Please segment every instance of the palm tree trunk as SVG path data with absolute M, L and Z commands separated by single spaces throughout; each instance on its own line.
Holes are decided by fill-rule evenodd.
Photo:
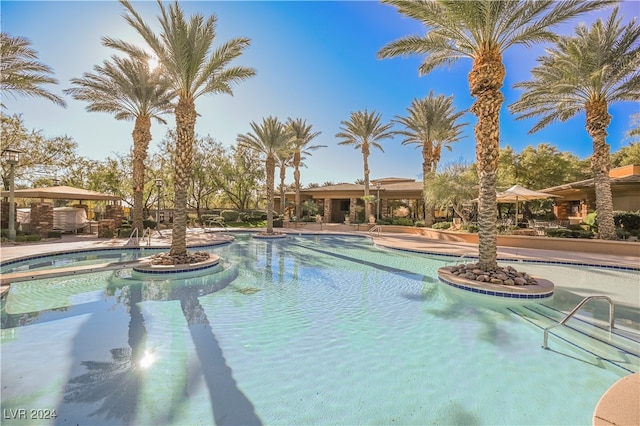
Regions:
M 177 256 L 186 254 L 187 200 L 187 191 L 190 183 L 191 173 L 191 166 L 193 155 L 193 142 L 195 130 L 196 114 L 195 105 L 193 100 L 186 100 L 181 97 L 175 110 L 176 120 L 176 131 L 177 135 L 175 155 L 174 190 L 174 218 L 172 232 L 172 241 L 170 255 Z
M 370 172 L 368 164 L 369 149 L 367 143 L 363 141 L 362 150 L 364 169 L 364 187 L 365 219 L 365 223 L 367 223 L 371 214 L 371 205 L 368 200 L 369 192 L 369 176 Z
M 267 206 L 266 205 L 267 213 L 267 234 L 273 234 L 273 215 L 274 193 L 274 185 L 275 163 L 275 157 L 271 154 L 267 156 L 265 167 L 266 165 L 266 184 Z
M 300 153 L 296 152 L 294 155 L 294 169 L 295 191 L 296 217 L 297 220 L 300 220 L 302 213 L 302 208 L 300 196 L 300 173 L 299 169 L 300 161 Z
M 479 119 L 474 130 L 476 141 L 476 158 L 479 181 L 478 219 L 479 247 L 479 269 L 486 271 L 492 271 L 497 269 L 497 205 L 496 188 L 499 151 L 499 114 L 504 98 L 500 90 L 503 84 L 505 73 L 505 69 L 499 51 L 487 51 L 477 57 L 468 78 L 471 90 L 471 95 L 478 98 L 471 107 L 472 113 Z
M 433 175 L 431 172 L 432 166 L 432 162 L 431 158 L 432 154 L 432 141 L 424 141 L 422 150 L 423 160 L 423 194 L 425 214 L 425 227 L 432 227 L 434 220 L 434 208 L 427 195 L 428 191 L 428 186 L 432 181 Z
M 285 213 L 285 206 L 286 202 L 285 197 L 285 185 L 286 171 L 286 167 L 282 166 L 280 168 L 280 215 L 284 215 Z
M 143 196 L 145 177 L 145 162 L 147 155 L 149 143 L 151 139 L 151 135 L 150 131 L 151 125 L 151 120 L 149 116 L 140 115 L 136 119 L 134 129 L 132 134 L 133 140 L 133 194 L 134 198 L 133 209 L 133 227 L 138 229 L 141 236 L 143 227 Z
M 603 100 L 596 100 L 594 101 L 589 101 L 586 106 L 586 128 L 593 141 L 593 153 L 591 161 L 591 167 L 595 185 L 597 220 L 598 226 L 598 238 L 608 240 L 615 240 L 617 238 L 613 216 L 613 205 L 610 184 L 610 148 L 606 141 L 607 134 L 606 129 L 610 123 L 611 117 L 608 113 L 607 101 Z

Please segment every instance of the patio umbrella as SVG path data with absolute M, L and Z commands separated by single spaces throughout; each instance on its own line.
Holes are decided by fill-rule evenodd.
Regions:
M 527 201 L 539 199 L 545 199 L 553 197 L 560 197 L 555 195 L 531 190 L 516 184 L 510 188 L 504 191 L 497 194 L 497 201 L 505 203 L 516 203 L 516 222 L 518 217 L 518 201 Z

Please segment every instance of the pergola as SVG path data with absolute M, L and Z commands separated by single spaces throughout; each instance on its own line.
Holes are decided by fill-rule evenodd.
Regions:
M 61 199 L 85 201 L 85 200 L 100 201 L 121 201 L 121 197 L 115 195 L 107 194 L 89 190 L 67 186 L 54 186 L 50 187 L 21 189 L 13 191 L 16 198 L 55 199 Z M 9 191 L 2 191 L 1 196 L 5 198 L 9 197 Z

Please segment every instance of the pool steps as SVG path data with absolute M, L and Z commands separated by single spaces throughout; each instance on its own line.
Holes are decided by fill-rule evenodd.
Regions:
M 640 371 L 640 332 L 628 328 L 623 325 L 616 324 L 616 328 L 609 332 L 608 321 L 590 318 L 579 312 L 562 327 L 553 328 L 549 333 L 548 350 L 560 354 L 577 358 L 578 360 L 629 373 L 635 373 Z M 530 305 L 507 308 L 517 316 L 543 330 L 548 327 L 555 325 L 565 317 L 568 312 L 564 312 L 543 304 L 534 304 Z M 539 350 L 543 350 L 543 337 L 541 333 Z
M 5 287 L 12 283 L 40 279 L 63 276 L 76 275 L 98 272 L 131 268 L 135 265 L 141 264 L 139 260 L 132 260 L 134 261 L 113 262 L 80 266 L 74 266 L 66 268 L 60 268 L 45 270 L 18 272 L 20 273 L 2 274 L 0 277 L 0 286 Z

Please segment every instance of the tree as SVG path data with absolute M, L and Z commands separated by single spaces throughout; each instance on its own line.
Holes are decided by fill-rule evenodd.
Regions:
M 170 82 L 171 87 L 178 94 L 178 102 L 175 108 L 176 130 L 177 135 L 174 177 L 174 215 L 170 256 L 181 257 L 187 253 L 186 244 L 187 210 L 187 192 L 191 179 L 194 137 L 197 114 L 195 102 L 201 95 L 223 93 L 232 94 L 232 85 L 242 81 L 255 75 L 255 70 L 241 66 L 230 67 L 229 63 L 241 55 L 250 44 L 249 38 L 234 38 L 212 51 L 212 46 L 215 38 L 217 17 L 213 15 L 206 18 L 200 14 L 195 14 L 187 20 L 183 11 L 177 1 L 167 8 L 158 0 L 161 14 L 158 19 L 163 32 L 156 34 L 144 21 L 128 0 L 120 0 L 126 11 L 124 18 L 144 39 L 162 66 L 164 75 Z M 146 55 L 143 49 L 124 41 L 106 37 L 102 39 L 106 45 L 123 51 L 133 56 L 142 57 Z
M 515 184 L 519 184 L 533 190 L 537 190 L 582 180 L 587 179 L 589 176 L 585 169 L 585 163 L 569 152 L 560 152 L 556 147 L 546 143 L 542 143 L 535 147 L 528 146 L 519 154 L 514 152 L 512 148 L 508 146 L 500 151 L 498 182 L 500 189 L 507 189 Z
M 477 194 L 477 190 L 478 178 L 473 166 L 461 163 L 454 163 L 449 165 L 441 172 L 433 174 L 433 184 L 426 189 L 426 195 L 430 200 L 432 205 L 436 208 L 444 210 L 452 208 L 457 215 L 461 217 L 465 224 L 469 221 L 470 210 L 465 208 Z
M 610 163 L 610 148 L 606 141 L 607 129 L 610 123 L 609 105 L 616 102 L 640 100 L 640 28 L 634 19 L 623 27 L 616 8 L 605 22 L 599 18 L 590 28 L 583 24 L 576 26 L 575 36 L 562 36 L 555 47 L 547 49 L 547 55 L 538 58 L 538 64 L 532 71 L 532 79 L 515 85 L 526 90 L 521 98 L 509 107 L 520 118 L 541 117 L 529 133 L 533 133 L 556 121 L 564 122 L 581 112 L 586 112 L 586 130 L 592 139 L 593 147 L 591 166 L 595 187 L 598 218 L 598 236 L 602 239 L 617 239 L 613 217 L 613 204 L 609 179 Z
M 33 185 L 37 180 L 46 179 L 50 182 L 58 176 L 66 175 L 72 166 L 77 163 L 78 157 L 76 153 L 77 143 L 67 136 L 46 137 L 39 131 L 26 129 L 22 116 L 18 115 L 7 116 L 0 113 L 1 128 L 0 137 L 0 150 L 13 149 L 23 152 L 20 162 L 15 168 L 15 179 L 18 187 L 18 182 Z M 5 162 L 1 163 L 2 182 L 4 189 L 9 190 L 9 166 Z
M 274 117 L 270 116 L 263 120 L 261 126 L 254 122 L 249 123 L 253 131 L 245 134 L 238 135 L 237 140 L 239 145 L 253 150 L 265 156 L 267 206 L 267 234 L 273 234 L 273 215 L 274 193 L 274 178 L 276 163 L 283 150 L 286 152 L 293 135 L 288 131 L 287 126 Z
M 631 115 L 630 120 L 630 128 L 626 134 L 626 138 L 630 139 L 634 143 L 640 142 L 640 112 Z
M 261 183 L 265 178 L 265 169 L 259 157 L 259 153 L 239 144 L 232 147 L 230 153 L 224 153 L 219 157 L 218 166 L 218 172 L 214 176 L 215 186 L 221 190 L 232 205 L 241 210 L 249 208 L 250 202 L 258 190 Z
M 629 145 L 623 147 L 618 151 L 612 154 L 611 159 L 611 167 L 620 167 L 628 165 L 640 165 L 640 143 L 630 143 Z
M 428 96 L 420 100 L 414 99 L 406 117 L 397 116 L 393 121 L 404 126 L 404 130 L 395 132 L 404 137 L 402 145 L 415 144 L 422 148 L 423 166 L 423 193 L 425 205 L 426 221 L 426 226 L 430 227 L 433 223 L 433 207 L 426 196 L 428 186 L 432 184 L 431 180 L 435 174 L 441 155 L 441 150 L 443 146 L 451 152 L 451 144 L 461 140 L 462 128 L 468 123 L 459 123 L 458 120 L 464 115 L 464 111 L 456 112 L 453 103 L 453 96 L 446 97 L 442 95 L 435 96 L 432 90 Z
M 277 161 L 280 173 L 280 183 L 279 187 L 280 191 L 280 215 L 285 215 L 286 193 L 286 187 L 285 183 L 286 173 L 286 168 L 293 165 L 292 141 L 290 141 L 288 146 L 283 148 L 283 150 L 279 153 Z
M 490 271 L 497 269 L 497 214 L 496 183 L 499 153 L 499 119 L 504 97 L 501 91 L 506 73 L 502 55 L 510 46 L 519 45 L 529 46 L 534 43 L 554 40 L 558 37 L 550 31 L 550 27 L 562 23 L 583 13 L 611 4 L 614 0 L 597 0 L 586 2 L 582 0 L 571 0 L 558 2 L 553 0 L 498 1 L 490 0 L 464 1 L 418 1 L 384 0 L 398 8 L 399 12 L 422 22 L 428 30 L 424 36 L 409 36 L 390 43 L 381 49 L 377 56 L 384 58 L 413 54 L 426 55 L 419 69 L 420 74 L 424 75 L 443 65 L 452 65 L 462 58 L 469 58 L 474 62 L 468 77 L 471 96 L 477 98 L 470 110 L 478 119 L 475 127 L 477 168 L 479 180 L 478 224 L 479 232 L 479 269 Z
M 75 87 L 64 90 L 64 93 L 69 94 L 75 99 L 87 102 L 86 110 L 90 112 L 106 112 L 114 115 L 117 120 L 134 120 L 133 145 L 133 228 L 143 230 L 143 196 L 145 180 L 145 163 L 148 153 L 148 147 L 151 140 L 151 120 L 155 119 L 158 123 L 167 124 L 162 115 L 171 112 L 174 94 L 170 89 L 167 79 L 163 79 L 159 68 L 151 69 L 149 65 L 150 57 L 128 58 L 112 56 L 110 61 L 104 61 L 102 65 L 94 65 L 94 73 L 84 73 L 82 78 L 75 78 L 70 81 Z
M 28 39 L 21 37 L 14 37 L 3 31 L 0 35 L 0 51 L 2 60 L 0 62 L 0 91 L 5 94 L 18 95 L 30 97 L 41 97 L 49 100 L 62 107 L 66 107 L 66 102 L 61 98 L 45 89 L 42 85 L 59 83 L 50 75 L 54 72 L 50 67 L 38 61 L 38 53 L 30 47 L 31 43 Z M 1 102 L 0 107 L 5 107 Z
M 307 125 L 305 120 L 300 118 L 294 119 L 289 118 L 287 124 L 293 133 L 295 138 L 293 142 L 293 159 L 295 191 L 296 219 L 300 219 L 302 215 L 302 206 L 300 196 L 300 167 L 302 164 L 303 155 L 310 156 L 312 151 L 320 148 L 327 147 L 326 145 L 316 145 L 310 146 L 311 141 L 321 134 L 321 132 L 312 132 L 312 125 Z
M 224 148 L 221 143 L 216 141 L 211 136 L 202 137 L 196 136 L 194 142 L 195 147 L 192 167 L 192 184 L 190 187 L 189 206 L 195 209 L 198 220 L 202 225 L 201 215 L 203 206 L 207 205 L 210 198 L 217 193 L 219 189 L 216 184 L 215 176 L 218 172 L 219 166 L 213 153 L 217 153 L 224 152 Z
M 352 112 L 350 121 L 342 121 L 341 131 L 335 137 L 343 139 L 338 145 L 353 145 L 354 149 L 360 149 L 363 157 L 364 173 L 364 197 L 369 197 L 369 176 L 370 172 L 369 168 L 368 159 L 371 147 L 377 148 L 384 152 L 383 147 L 377 142 L 384 139 L 393 138 L 392 125 L 391 123 L 385 124 L 381 124 L 381 115 L 373 110 L 370 114 L 366 109 L 364 112 L 360 111 Z M 365 202 L 365 211 L 366 221 L 371 215 L 371 202 Z

